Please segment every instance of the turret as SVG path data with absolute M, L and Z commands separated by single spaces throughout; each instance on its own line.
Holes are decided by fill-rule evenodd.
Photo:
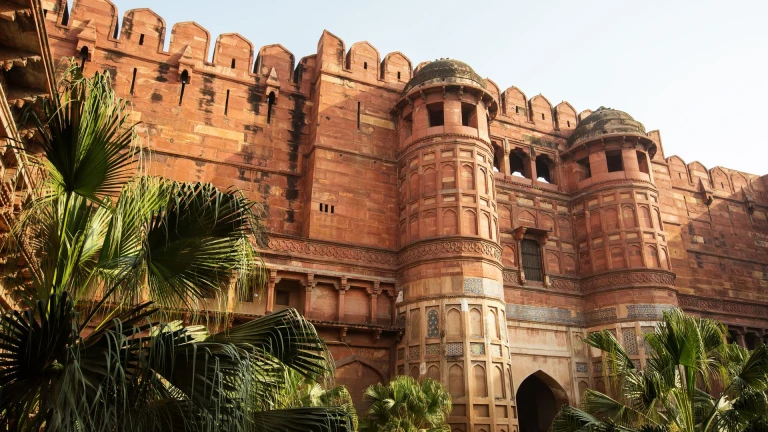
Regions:
M 399 283 L 403 296 L 398 305 L 399 316 L 405 320 L 407 330 L 397 349 L 397 372 L 417 377 L 428 376 L 441 381 L 453 396 L 454 411 L 448 422 L 464 430 L 474 430 L 483 425 L 493 425 L 507 431 L 514 430 L 514 407 L 502 281 L 501 249 L 498 238 L 498 217 L 493 179 L 493 150 L 488 133 L 488 123 L 497 113 L 497 100 L 486 88 L 485 81 L 466 64 L 458 61 L 443 59 L 421 66 L 405 87 L 395 110 L 398 120 L 399 144 Z

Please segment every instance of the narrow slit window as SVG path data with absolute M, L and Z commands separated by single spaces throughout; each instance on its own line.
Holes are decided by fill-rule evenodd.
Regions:
M 61 25 L 66 26 L 68 25 L 69 17 L 69 7 L 70 6 L 66 5 L 63 12 L 62 17 Z
M 321 211 L 322 213 L 323 209 L 323 205 L 321 202 L 319 205 L 319 211 Z
M 271 120 L 273 108 L 275 103 L 275 93 L 271 91 L 268 97 L 268 103 L 267 120 L 267 124 L 271 124 Z
M 364 62 L 364 69 L 367 70 L 368 68 L 367 62 Z
M 541 115 L 541 119 L 544 120 L 545 120 L 545 115 L 543 112 Z
M 444 118 L 443 103 L 433 103 L 427 105 L 428 117 L 428 127 L 443 126 L 444 124 Z
M 235 69 L 236 61 L 234 58 L 231 61 L 231 69 Z
M 139 45 L 143 45 L 144 43 L 144 34 L 140 34 L 139 43 Z
M 570 121 L 566 121 L 567 125 L 567 127 L 570 127 Z
M 88 57 L 89 51 L 88 47 L 85 46 L 81 48 L 80 53 L 80 54 L 81 63 L 80 68 L 82 72 L 84 70 L 84 66 L 86 62 Z
M 400 80 L 401 78 L 401 72 L 397 72 L 397 79 Z
M 360 131 L 361 123 L 361 103 L 359 102 L 357 102 L 357 130 Z
M 137 68 L 133 68 L 132 78 L 130 90 L 130 95 L 134 95 L 135 84 L 137 72 Z
M 622 154 L 620 150 L 618 151 L 606 151 L 606 157 L 608 172 L 616 172 L 623 171 L 623 167 Z
M 330 213 L 333 214 L 334 214 L 334 208 L 333 204 L 330 208 Z
M 183 105 L 182 104 L 185 88 L 185 87 L 189 81 L 189 74 L 187 70 L 184 70 L 181 75 L 181 86 L 179 102 L 179 106 Z
M 326 212 L 327 214 L 328 210 L 328 205 L 326 204 L 324 204 L 324 212 Z
M 230 94 L 230 90 L 228 89 L 226 92 L 226 97 L 225 102 L 224 113 L 225 117 L 228 113 L 228 106 Z

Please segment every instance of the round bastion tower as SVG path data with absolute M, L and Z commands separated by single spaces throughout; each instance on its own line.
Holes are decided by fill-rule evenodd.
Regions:
M 643 125 L 624 112 L 602 107 L 581 120 L 569 139 L 567 148 L 561 155 L 572 196 L 571 204 L 583 300 L 586 332 L 608 329 L 613 333 L 633 359 L 644 365 L 646 356 L 642 335 L 652 330 L 664 311 L 678 305 L 667 245 L 668 238 L 661 215 L 659 192 L 655 184 L 651 161 L 658 147 L 647 135 Z M 592 357 L 590 362 L 581 363 L 581 372 L 590 372 L 591 387 L 601 390 L 606 386 L 599 358 Z M 591 354 L 581 349 L 587 361 Z
M 501 250 L 498 237 L 498 219 L 493 178 L 493 149 L 489 138 L 488 123 L 496 114 L 498 105 L 482 78 L 468 65 L 460 61 L 441 59 L 419 67 L 406 86 L 396 108 L 399 136 L 399 260 L 398 281 L 401 291 L 397 304 L 398 320 L 405 323 L 406 332 L 396 349 L 397 374 L 409 374 L 416 378 L 427 376 L 441 381 L 453 396 L 453 411 L 449 419 L 453 431 L 471 432 L 484 430 L 511 432 L 517 428 L 510 374 L 510 355 L 507 335 L 502 277 Z

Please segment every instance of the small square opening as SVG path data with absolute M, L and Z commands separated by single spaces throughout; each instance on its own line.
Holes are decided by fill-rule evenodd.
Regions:
M 443 103 L 433 103 L 427 105 L 428 117 L 429 123 L 429 127 L 442 126 L 444 125 L 444 110 Z
M 477 110 L 476 106 L 468 103 L 462 103 L 461 106 L 462 121 L 462 125 L 465 126 L 477 128 Z
M 623 165 L 622 154 L 620 150 L 606 152 L 606 157 L 608 172 L 616 172 L 623 171 Z

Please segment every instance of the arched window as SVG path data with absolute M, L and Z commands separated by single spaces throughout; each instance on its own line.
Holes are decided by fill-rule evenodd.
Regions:
M 543 281 L 542 260 L 540 246 L 536 240 L 528 239 L 523 239 L 521 242 L 521 250 L 524 273 L 526 279 L 532 281 Z
M 439 320 L 438 313 L 436 309 L 431 309 L 427 315 L 427 337 L 431 338 L 435 338 L 439 337 Z
M 267 124 L 271 124 L 271 120 L 273 108 L 275 103 L 275 99 L 276 97 L 274 92 L 270 92 L 268 96 L 268 101 L 267 120 Z

